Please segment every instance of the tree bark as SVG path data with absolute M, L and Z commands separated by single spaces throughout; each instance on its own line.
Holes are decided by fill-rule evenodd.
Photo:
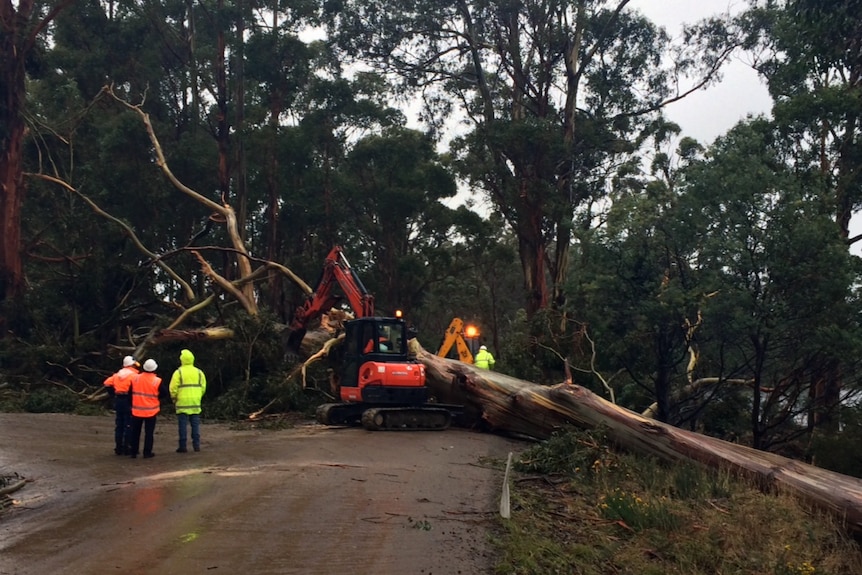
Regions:
M 22 294 L 24 285 L 21 249 L 21 210 L 24 193 L 24 186 L 21 163 L 21 148 L 25 133 L 25 125 L 22 114 L 25 97 L 25 78 L 24 61 L 28 54 L 22 51 L 27 32 L 23 25 L 29 21 L 33 7 L 32 1 L 20 2 L 17 11 L 9 0 L 3 0 L 0 4 L 0 93 L 0 120 L 2 136 L 0 140 L 0 219 L 2 226 L 0 237 L 0 300 L 14 299 Z
M 543 440 L 568 425 L 587 429 L 605 428 L 610 439 L 625 449 L 655 456 L 667 461 L 694 461 L 718 469 L 727 469 L 753 480 L 763 489 L 789 492 L 818 508 L 833 514 L 854 533 L 862 533 L 862 480 L 826 470 L 781 456 L 684 430 L 647 418 L 611 403 L 579 386 L 564 383 L 552 386 L 543 386 L 434 355 L 414 341 L 411 347 L 425 368 L 428 385 L 438 402 L 466 405 L 466 423 L 485 426 L 489 431 L 506 432 Z
M 57 15 L 74 0 L 61 0 L 54 3 L 43 16 L 33 0 L 0 0 L 0 220 L 2 227 L 0 234 L 0 302 L 14 299 L 23 294 L 25 284 L 21 246 L 21 213 L 25 191 L 22 162 L 22 145 L 27 131 L 23 115 L 26 96 L 26 73 L 25 64 L 30 57 L 37 38 Z M 7 332 L 0 316 L 0 338 Z

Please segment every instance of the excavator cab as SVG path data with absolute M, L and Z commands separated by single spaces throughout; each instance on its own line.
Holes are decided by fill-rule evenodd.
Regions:
M 327 425 L 352 425 L 359 422 L 367 430 L 442 430 L 449 426 L 453 418 L 461 412 L 461 406 L 445 405 L 430 401 L 425 374 L 425 366 L 408 352 L 408 327 L 404 319 L 387 317 L 362 317 L 345 323 L 342 365 L 338 396 L 340 403 L 326 403 L 317 408 L 317 421 Z
M 382 404 L 418 405 L 427 402 L 424 366 L 409 356 L 407 342 L 407 326 L 404 320 L 399 318 L 367 317 L 345 322 L 344 365 L 342 373 L 340 394 L 342 401 L 357 401 Z

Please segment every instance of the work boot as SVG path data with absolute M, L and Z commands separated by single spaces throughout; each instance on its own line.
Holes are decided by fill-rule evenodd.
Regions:
M 143 458 L 150 458 L 154 457 L 155 454 L 153 453 L 145 453 L 143 456 Z
M 195 452 L 199 452 L 200 450 L 200 446 L 194 446 L 193 449 Z
M 178 447 L 176 450 L 177 453 L 185 453 L 187 452 L 187 448 L 183 447 Z

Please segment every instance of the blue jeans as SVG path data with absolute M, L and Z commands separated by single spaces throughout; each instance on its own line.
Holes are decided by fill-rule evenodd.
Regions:
M 200 449 L 200 414 L 194 414 L 178 413 L 177 415 L 179 438 L 179 447 L 184 449 L 187 445 L 187 426 L 191 423 L 191 433 L 193 448 L 196 450 Z

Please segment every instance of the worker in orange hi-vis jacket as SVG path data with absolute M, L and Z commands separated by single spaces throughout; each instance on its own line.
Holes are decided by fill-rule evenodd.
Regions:
M 139 374 L 139 363 L 131 356 L 126 356 L 123 360 L 123 367 L 105 380 L 104 384 L 114 396 L 115 422 L 115 454 L 124 455 L 128 453 L 129 432 L 131 425 L 131 399 L 129 391 L 132 380 Z
M 144 372 L 135 377 L 131 386 L 131 404 L 132 424 L 129 447 L 129 454 L 131 458 L 136 458 L 139 451 L 141 431 L 144 430 L 143 458 L 153 458 L 154 432 L 162 398 L 167 398 L 167 393 L 161 379 L 154 373 L 158 366 L 155 360 L 147 359 L 143 365 Z

